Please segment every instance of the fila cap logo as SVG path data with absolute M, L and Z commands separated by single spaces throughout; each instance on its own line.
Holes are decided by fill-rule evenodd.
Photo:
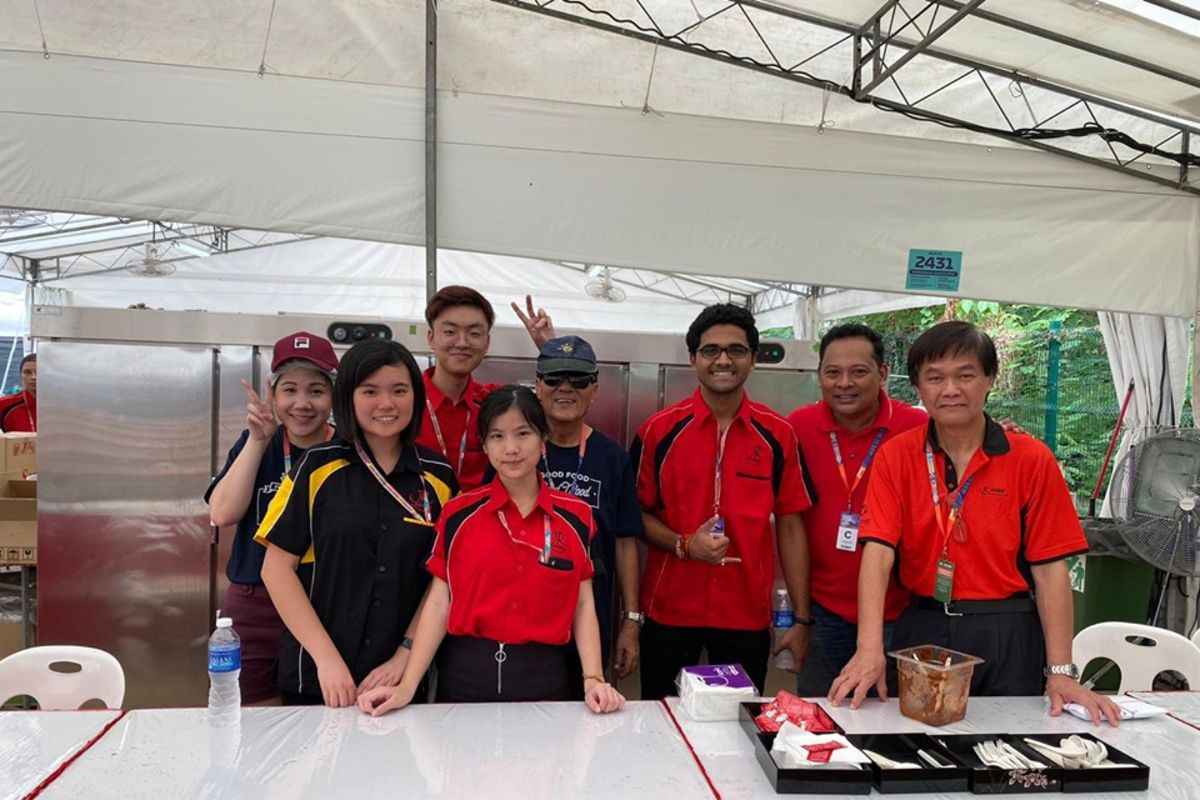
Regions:
M 293 344 L 295 349 L 310 349 L 310 339 L 307 337 L 295 337 Z

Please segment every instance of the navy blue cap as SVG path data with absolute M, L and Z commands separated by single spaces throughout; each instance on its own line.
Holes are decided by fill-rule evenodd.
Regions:
M 592 347 L 586 340 L 573 335 L 559 337 L 549 340 L 541 349 L 538 356 L 536 370 L 539 375 L 559 373 L 572 373 L 593 374 L 598 371 L 595 353 Z

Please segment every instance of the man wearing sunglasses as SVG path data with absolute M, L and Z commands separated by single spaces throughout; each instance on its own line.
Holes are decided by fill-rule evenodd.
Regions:
M 804 663 L 810 620 L 807 539 L 800 514 L 812 504 L 812 495 L 802 468 L 796 434 L 784 418 L 748 397 L 743 386 L 755 367 L 758 333 L 751 312 L 728 303 L 705 308 L 688 329 L 686 342 L 699 387 L 691 397 L 656 414 L 643 424 L 632 447 L 648 552 L 639 602 L 646 617 L 641 639 L 641 698 L 658 699 L 675 692 L 674 679 L 681 668 L 699 663 L 702 649 L 707 651 L 709 663 L 739 663 L 762 692 L 772 645 L 770 627 L 775 551 L 771 519 L 773 515 L 781 565 L 798 622 L 773 648 L 791 650 L 798 670 Z
M 625 678 L 637 667 L 641 615 L 638 611 L 637 585 L 639 562 L 636 540 L 642 535 L 641 512 L 637 503 L 633 469 L 628 453 L 617 442 L 590 427 L 584 420 L 598 393 L 598 365 L 590 343 L 575 335 L 551 339 L 542 347 L 537 360 L 536 392 L 550 426 L 542 475 L 551 486 L 586 501 L 592 508 L 597 529 L 591 545 L 594 564 L 593 590 L 605 665 L 612 652 L 614 581 L 619 590 L 623 612 L 613 665 L 618 677 Z M 571 669 L 568 675 L 581 676 L 581 669 Z M 582 683 L 578 684 L 578 694 L 582 695 Z M 567 648 L 568 654 L 575 654 L 574 648 Z

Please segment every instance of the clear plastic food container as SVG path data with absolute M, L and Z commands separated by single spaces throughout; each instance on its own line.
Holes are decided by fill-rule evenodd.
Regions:
M 966 712 L 974 666 L 984 662 L 979 657 L 932 645 L 924 645 L 888 653 L 897 659 L 900 710 L 903 715 L 933 726 L 943 726 L 963 719 Z

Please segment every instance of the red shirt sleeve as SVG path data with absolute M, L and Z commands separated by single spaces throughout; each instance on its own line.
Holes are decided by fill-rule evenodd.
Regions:
M 581 574 L 581 580 L 588 580 L 594 577 L 594 570 L 593 561 L 590 556 L 593 542 L 595 541 L 596 529 L 595 519 L 589 506 L 585 521 L 588 528 L 588 541 L 589 545 L 585 550 L 585 555 L 583 567 Z
M 445 582 L 447 578 L 447 571 L 445 545 L 445 537 L 447 514 L 443 511 L 435 525 L 435 537 L 430 554 L 427 559 L 425 565 L 428 572 Z
M 804 512 L 813 505 L 813 492 L 809 489 L 811 485 L 801 463 L 798 439 L 791 425 L 783 426 L 783 452 L 784 466 L 779 493 L 776 497 L 773 512 L 776 516 Z
M 1048 448 L 1039 445 L 1035 450 L 1031 490 L 1026 508 L 1025 557 L 1030 564 L 1046 563 L 1088 551 L 1088 547 L 1074 504 L 1058 463 Z
M 890 454 L 893 449 L 885 445 L 878 451 L 867 486 L 860 524 L 860 541 L 873 540 L 895 548 L 900 542 L 902 527 L 902 510 L 904 506 L 904 494 L 901 473 Z

